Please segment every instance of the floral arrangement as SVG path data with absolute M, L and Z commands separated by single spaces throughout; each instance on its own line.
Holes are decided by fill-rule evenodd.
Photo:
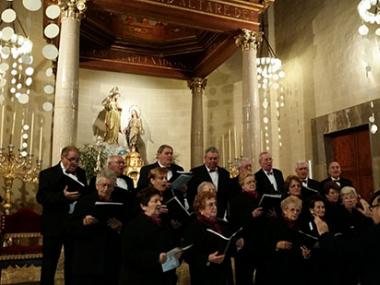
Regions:
M 85 170 L 87 179 L 91 179 L 100 169 L 102 169 L 106 162 L 106 160 L 108 156 L 105 145 L 100 144 L 96 145 L 89 144 L 85 144 L 84 146 L 80 148 L 81 158 L 81 167 Z

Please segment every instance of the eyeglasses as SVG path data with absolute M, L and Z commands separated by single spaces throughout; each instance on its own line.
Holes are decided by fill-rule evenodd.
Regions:
M 80 158 L 78 157 L 68 157 L 64 156 L 64 158 L 71 162 L 79 162 L 80 160 Z
M 109 189 L 113 189 L 114 188 L 114 184 L 104 183 L 101 183 L 97 184 L 97 185 L 103 188 L 107 188 L 106 187 Z

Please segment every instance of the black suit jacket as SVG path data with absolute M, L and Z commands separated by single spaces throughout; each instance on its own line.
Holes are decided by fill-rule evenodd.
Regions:
M 160 166 L 158 162 L 155 162 L 155 163 L 143 166 L 140 170 L 139 178 L 137 186 L 137 189 L 140 190 L 148 186 L 149 184 L 148 176 L 150 171 L 151 170 Z M 172 177 L 169 181 L 170 182 L 174 181 L 179 175 L 178 171 L 183 171 L 184 169 L 180 166 L 173 163 L 170 168 L 172 172 L 173 176 Z
M 218 167 L 218 176 L 219 174 L 218 180 L 217 199 L 218 217 L 223 217 L 226 210 L 231 197 L 230 180 L 230 173 L 225 169 L 221 167 Z M 191 169 L 193 176 L 188 185 L 188 200 L 191 206 L 192 206 L 195 197 L 197 193 L 197 189 L 198 185 L 204 181 L 212 182 L 212 180 L 205 165 L 202 165 Z
M 320 182 L 310 178 L 308 178 L 307 181 L 307 188 L 305 188 L 302 184 L 302 190 L 301 188 L 302 193 L 302 197 L 307 199 L 317 194 L 323 194 L 322 191 Z M 318 192 L 316 192 L 312 190 L 316 190 Z
M 66 185 L 65 180 L 66 176 L 64 175 L 60 164 L 58 164 L 40 172 L 39 177 L 39 188 L 36 197 L 37 201 L 43 206 L 42 219 L 42 231 L 43 235 L 53 237 L 58 237 L 64 234 L 69 215 L 69 206 L 71 202 L 65 198 L 63 191 Z M 83 184 L 87 185 L 85 171 L 78 167 L 76 174 L 78 178 Z M 89 192 L 88 188 L 86 187 L 84 194 Z
M 273 174 L 277 184 L 278 191 L 275 190 L 272 184 L 265 173 L 263 169 L 261 169 L 255 173 L 257 191 L 262 194 L 265 193 L 273 193 L 277 192 L 280 193 L 284 193 L 284 180 L 282 172 L 278 169 L 272 168 Z
M 346 186 L 353 186 L 352 181 L 348 179 L 341 177 L 340 176 L 338 187 L 339 185 L 341 189 L 342 187 Z M 322 190 L 324 186 L 327 182 L 333 181 L 331 177 L 329 177 L 325 179 L 321 182 Z

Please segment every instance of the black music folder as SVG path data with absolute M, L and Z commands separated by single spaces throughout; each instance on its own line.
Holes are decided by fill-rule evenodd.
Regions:
M 166 203 L 170 216 L 182 222 L 188 219 L 193 213 L 193 212 L 188 211 L 176 196 L 173 196 L 173 197 L 166 202 Z
M 263 209 L 268 210 L 272 208 L 279 208 L 282 196 L 281 194 L 270 194 L 267 193 L 263 194 L 259 202 L 258 207 L 262 207 Z
M 177 177 L 172 183 L 171 188 L 174 190 L 178 190 L 180 189 L 190 181 L 192 177 L 192 173 L 190 172 L 182 172 L 178 171 L 179 174 L 180 172 L 180 176 Z
M 119 202 L 107 202 L 97 201 L 94 208 L 93 215 L 96 218 L 101 221 L 106 221 L 111 218 L 115 218 L 121 221 L 123 216 L 123 208 L 124 204 Z
M 238 238 L 238 234 L 242 231 L 243 227 L 241 227 L 231 235 L 227 237 L 211 229 L 206 229 L 206 230 L 209 234 L 210 232 L 211 238 L 215 239 L 214 245 L 215 244 L 217 245 L 219 254 L 226 254 L 230 249 L 232 245 L 234 245 Z
M 319 239 L 319 238 L 315 236 L 304 232 L 300 230 L 299 229 L 297 240 L 298 238 L 298 243 L 307 247 L 310 249 L 315 247 Z
M 84 184 L 78 180 L 76 180 L 67 175 L 64 175 L 64 184 L 66 184 L 68 186 L 67 191 L 70 192 L 78 192 L 82 193 L 84 192 L 86 188 L 85 184 Z

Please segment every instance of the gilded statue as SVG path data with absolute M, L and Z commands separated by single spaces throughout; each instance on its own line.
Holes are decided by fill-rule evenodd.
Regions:
M 132 106 L 130 110 L 131 110 L 131 116 L 128 125 L 125 129 L 124 132 L 126 136 L 126 138 L 127 144 L 131 152 L 132 151 L 136 151 L 137 149 L 137 144 L 140 137 L 140 136 L 144 134 L 144 132 L 142 120 L 140 116 L 140 112 L 136 106 Z
M 119 131 L 121 134 L 121 114 L 122 108 L 119 107 L 118 102 L 120 95 L 118 87 L 113 87 L 110 92 L 108 96 L 102 101 L 102 105 L 103 105 L 106 112 L 105 117 L 105 123 L 106 129 L 104 138 L 104 142 L 111 144 L 118 144 L 118 139 Z

